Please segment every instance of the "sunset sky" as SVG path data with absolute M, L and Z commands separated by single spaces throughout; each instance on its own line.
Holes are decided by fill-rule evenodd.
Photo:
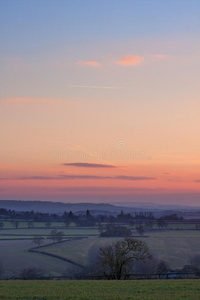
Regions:
M 170 0 L 166 1 L 154 0 L 56 0 L 2 0 L 0 6 L 0 199 L 33 200 L 45 200 L 69 202 L 106 202 L 149 201 L 162 204 L 200 205 L 200 0 Z

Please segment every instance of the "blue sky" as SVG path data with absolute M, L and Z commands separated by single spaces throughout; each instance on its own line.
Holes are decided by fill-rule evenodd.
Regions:
M 141 1 L 87 1 L 80 1 L 22 0 L 7 0 L 0 3 L 0 13 L 1 31 L 0 40 L 1 44 L 0 55 L 2 85 L 1 96 L 25 96 L 49 97 L 50 92 L 53 97 L 64 97 L 69 94 L 61 90 L 66 81 L 69 85 L 98 85 L 123 85 L 129 85 L 130 77 L 129 71 L 119 73 L 113 76 L 113 70 L 107 70 L 106 75 L 100 70 L 94 75 L 92 70 L 85 72 L 71 66 L 78 61 L 95 61 L 108 64 L 120 59 L 124 56 L 134 54 L 140 56 L 162 54 L 174 56 L 182 56 L 182 59 L 199 53 L 200 2 L 195 0 L 151 1 L 147 0 Z M 70 96 L 78 96 L 77 91 L 69 89 Z M 165 70 L 166 77 L 171 76 L 172 70 Z M 47 92 L 48 82 L 53 89 Z M 177 73 L 178 63 L 172 72 Z M 157 73 L 162 76 L 157 65 Z M 9 89 L 12 84 L 13 90 Z
M 0 2 L 1 12 L 1 49 L 4 55 L 38 55 L 43 54 L 47 51 L 53 52 L 70 44 L 76 47 L 79 42 L 83 44 L 104 42 L 108 43 L 119 39 L 122 43 L 127 39 L 159 39 L 185 36 L 199 34 L 200 22 L 199 20 L 200 2 L 195 0 L 149 1 L 150 0 L 136 1 L 132 0 L 122 1 L 80 1 L 74 1 L 28 0 L 8 0 Z

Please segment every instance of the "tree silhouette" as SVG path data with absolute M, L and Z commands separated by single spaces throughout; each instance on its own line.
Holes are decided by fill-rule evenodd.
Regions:
M 109 279 L 120 279 L 126 276 L 128 271 L 134 260 L 141 260 L 150 259 L 151 255 L 148 247 L 145 242 L 131 238 L 124 238 L 123 240 L 117 241 L 107 246 L 100 248 L 100 252 L 98 258 L 104 275 Z

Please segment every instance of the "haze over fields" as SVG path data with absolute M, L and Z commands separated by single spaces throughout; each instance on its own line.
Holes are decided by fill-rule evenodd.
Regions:
M 200 0 L 141 1 L 137 0 L 83 1 L 21 0 L 15 1 L 7 0 L 0 2 L 0 83 L 0 200 L 43 200 L 67 202 L 150 202 L 165 204 L 200 206 L 200 140 L 199 136 L 200 122 L 199 116 L 200 108 L 199 88 L 200 76 Z

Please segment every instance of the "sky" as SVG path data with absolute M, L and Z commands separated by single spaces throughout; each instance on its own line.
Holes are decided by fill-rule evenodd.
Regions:
M 200 0 L 109 0 L 72 0 L 1 0 L 0 5 L 0 199 L 33 200 L 46 200 L 68 202 L 102 202 L 149 201 L 161 204 L 174 204 L 200 206 L 200 95 Z

